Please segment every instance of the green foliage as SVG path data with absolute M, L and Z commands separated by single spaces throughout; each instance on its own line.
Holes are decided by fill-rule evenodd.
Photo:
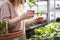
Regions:
M 42 15 L 45 11 L 46 10 L 43 10 L 36 12 L 40 15 Z
M 1 22 L 1 27 L 4 28 L 6 27 L 6 22 L 4 21 Z
M 6 23 L 7 22 L 3 21 L 1 22 L 0 23 L 0 34 L 5 34 L 6 32 Z
M 30 9 L 34 6 L 38 6 L 35 0 L 28 0 L 27 3 L 29 5 Z
M 33 23 L 26 25 L 28 26 L 32 26 L 38 23 L 34 22 Z
M 17 37 L 19 38 L 15 38 L 14 40 L 23 40 L 23 37 Z
M 60 40 L 60 23 L 56 23 L 52 22 L 54 23 L 49 24 L 44 27 L 40 28 L 36 28 L 34 31 L 36 35 L 39 35 L 40 40 Z
M 32 2 L 34 0 L 29 0 L 29 2 Z

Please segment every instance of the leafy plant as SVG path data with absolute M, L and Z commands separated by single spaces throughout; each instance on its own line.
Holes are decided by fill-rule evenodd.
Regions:
M 39 35 L 40 40 L 60 40 L 60 23 L 56 23 L 52 22 L 54 23 L 49 24 L 44 27 L 40 28 L 36 28 L 34 31 L 36 35 Z
M 40 15 L 42 15 L 45 11 L 46 10 L 43 10 L 36 12 Z
M 26 25 L 28 26 L 32 26 L 38 23 L 34 22 L 33 23 Z
M 14 40 L 23 40 L 23 37 L 17 37 L 19 38 L 15 38 Z
M 0 34 L 5 34 L 6 32 L 6 23 L 7 22 L 3 21 L 1 22 L 0 23 Z
M 36 2 L 36 0 L 28 0 L 27 3 L 29 6 L 31 10 L 33 6 L 38 6 Z

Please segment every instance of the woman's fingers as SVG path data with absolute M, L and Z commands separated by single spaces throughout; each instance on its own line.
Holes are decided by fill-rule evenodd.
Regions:
M 25 18 L 29 18 L 34 17 L 34 11 L 30 11 L 32 10 L 25 12 L 23 16 L 25 16 Z

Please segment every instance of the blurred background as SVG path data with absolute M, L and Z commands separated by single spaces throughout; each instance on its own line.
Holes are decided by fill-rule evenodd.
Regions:
M 57 20 L 57 17 L 60 22 L 60 0 L 36 0 L 36 3 L 38 6 L 34 6 L 30 9 L 30 7 L 27 2 L 28 2 L 28 0 L 25 0 L 24 8 L 25 10 L 34 10 L 36 12 L 34 13 L 34 17 L 42 16 L 44 18 L 44 20 L 46 20 L 45 22 L 43 22 L 42 23 L 40 22 L 40 24 L 38 22 L 37 23 L 36 22 L 31 24 L 31 25 L 27 25 L 27 29 L 26 29 L 26 36 L 27 36 L 27 38 L 34 34 L 34 30 L 35 28 L 42 27 L 46 26 L 48 24 L 53 20 L 53 21 L 56 21 Z M 40 15 L 38 14 L 38 11 L 41 11 L 44 10 L 44 12 L 42 13 L 42 15 Z M 0 0 L 0 8 L 4 1 L 4 0 Z M 51 26 L 51 27 L 53 27 L 53 25 L 55 26 L 54 24 L 53 25 L 52 26 L 50 25 L 50 26 L 49 25 L 47 27 L 50 27 Z M 59 40 L 60 40 L 60 37 L 59 37 Z M 46 22 L 48 22 L 46 23 Z M 39 29 L 37 31 L 38 31 Z M 60 24 L 59 24 L 60 25 Z M 60 27 L 60 26 L 59 27 Z M 58 29 L 57 29 L 58 30 Z M 60 30 L 60 29 L 59 30 Z M 47 30 L 48 31 L 48 30 Z M 43 32 L 43 31 L 42 31 Z M 60 31 L 59 31 L 60 32 Z M 56 33 L 57 33 L 57 32 Z M 58 40 L 58 39 L 57 40 Z
M 44 12 L 49 14 L 49 20 L 56 20 L 57 17 L 60 17 L 60 0 L 50 0 L 46 1 L 48 0 L 44 0 L 40 1 L 42 0 L 38 0 L 35 2 L 39 5 L 38 6 L 34 6 L 33 5 L 32 10 L 35 10 L 35 17 L 39 16 L 37 13 L 37 11 L 44 10 L 47 12 Z M 27 3 L 28 0 L 25 0 L 25 10 L 29 10 L 30 9 L 28 4 Z M 1 6 L 4 0 L 0 0 L 0 6 Z M 46 17 L 46 14 L 43 14 L 44 19 L 46 19 L 47 15 Z

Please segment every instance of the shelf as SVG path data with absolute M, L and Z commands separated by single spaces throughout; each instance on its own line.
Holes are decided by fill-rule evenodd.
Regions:
M 58 8 L 54 8 L 56 9 L 60 9 L 60 7 Z
M 44 14 L 48 14 L 46 13 L 41 13 Z M 39 13 L 34 13 L 37 14 Z
M 30 30 L 33 29 L 44 26 L 45 24 L 46 26 L 46 22 L 43 23 L 31 26 L 26 27 L 26 30 Z

